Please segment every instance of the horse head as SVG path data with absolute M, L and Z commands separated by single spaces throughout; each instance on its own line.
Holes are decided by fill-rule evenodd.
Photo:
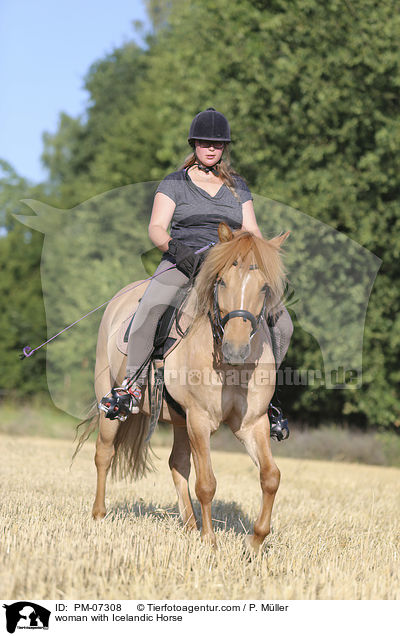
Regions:
M 197 280 L 197 290 L 200 310 L 207 310 L 214 326 L 214 335 L 220 339 L 222 352 L 225 362 L 236 365 L 244 363 L 250 355 L 252 338 L 257 332 L 263 318 L 268 314 L 274 314 L 278 309 L 283 294 L 284 280 L 284 273 L 281 259 L 280 250 L 289 233 L 274 238 L 268 241 L 245 231 L 232 232 L 226 224 L 221 223 L 219 227 L 220 243 L 213 247 L 206 259 Z

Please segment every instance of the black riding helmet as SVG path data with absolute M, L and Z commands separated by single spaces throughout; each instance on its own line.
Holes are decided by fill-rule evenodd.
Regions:
M 189 134 L 188 141 L 190 145 L 194 146 L 194 141 L 197 139 L 201 140 L 220 141 L 228 143 L 231 141 L 230 132 L 230 127 L 228 121 L 224 115 L 213 108 L 208 108 L 195 116 L 191 124 Z

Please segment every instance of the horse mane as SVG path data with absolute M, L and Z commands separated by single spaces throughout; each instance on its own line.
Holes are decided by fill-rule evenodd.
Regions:
M 234 232 L 231 240 L 218 243 L 210 249 L 198 275 L 196 279 L 195 288 L 197 295 L 197 317 L 205 316 L 212 307 L 213 300 L 214 284 L 217 277 L 222 277 L 232 267 L 235 262 L 247 270 L 252 266 L 258 267 L 270 289 L 267 310 L 272 315 L 278 311 L 284 293 L 285 279 L 285 273 L 281 257 L 281 247 L 274 239 L 270 241 L 246 231 L 239 230 Z

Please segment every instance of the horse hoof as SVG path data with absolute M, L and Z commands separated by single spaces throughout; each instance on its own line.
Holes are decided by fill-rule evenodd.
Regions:
M 208 535 L 202 535 L 201 538 L 202 542 L 206 544 L 215 549 L 217 548 L 217 543 L 215 535 L 211 535 L 207 534 Z
M 195 531 L 198 531 L 198 528 L 196 522 L 193 522 L 189 521 L 184 524 L 184 528 L 186 532 L 191 533 Z
M 106 515 L 106 511 L 94 510 L 92 512 L 92 516 L 93 520 L 98 521 L 100 521 L 104 519 Z
M 248 555 L 255 556 L 260 550 L 261 545 L 258 539 L 256 539 L 254 535 L 249 535 L 245 536 L 245 549 Z

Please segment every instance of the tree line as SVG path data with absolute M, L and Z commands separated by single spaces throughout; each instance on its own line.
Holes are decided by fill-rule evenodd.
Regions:
M 45 341 L 48 329 L 61 329 L 136 277 L 145 277 L 144 255 L 149 249 L 147 226 L 156 182 L 181 165 L 188 151 L 187 132 L 194 114 L 212 105 L 228 117 L 232 130 L 231 161 L 253 191 L 258 222 L 267 236 L 290 228 L 287 255 L 289 307 L 296 327 L 285 368 L 303 371 L 321 369 L 329 356 L 353 364 L 362 329 L 362 382 L 339 391 L 326 388 L 326 382 L 281 386 L 278 397 L 291 417 L 303 421 L 346 421 L 369 427 L 400 425 L 399 367 L 400 349 L 399 288 L 400 162 L 397 149 L 400 129 L 399 8 L 393 0 L 333 0 L 327 4 L 312 0 L 253 0 L 227 1 L 148 0 L 147 5 L 151 26 L 142 46 L 129 41 L 92 65 L 84 81 L 89 96 L 87 109 L 76 119 L 61 112 L 57 132 L 43 134 L 43 161 L 50 175 L 44 183 L 31 186 L 3 161 L 0 174 L 1 360 L 1 387 L 22 396 L 47 390 L 46 367 L 52 395 L 86 395 L 90 384 L 98 318 L 93 317 L 58 340 L 46 357 L 44 351 L 21 363 L 17 354 L 24 345 Z M 41 220 L 23 225 L 13 216 L 33 214 L 20 200 L 25 197 L 51 207 L 31 203 Z

